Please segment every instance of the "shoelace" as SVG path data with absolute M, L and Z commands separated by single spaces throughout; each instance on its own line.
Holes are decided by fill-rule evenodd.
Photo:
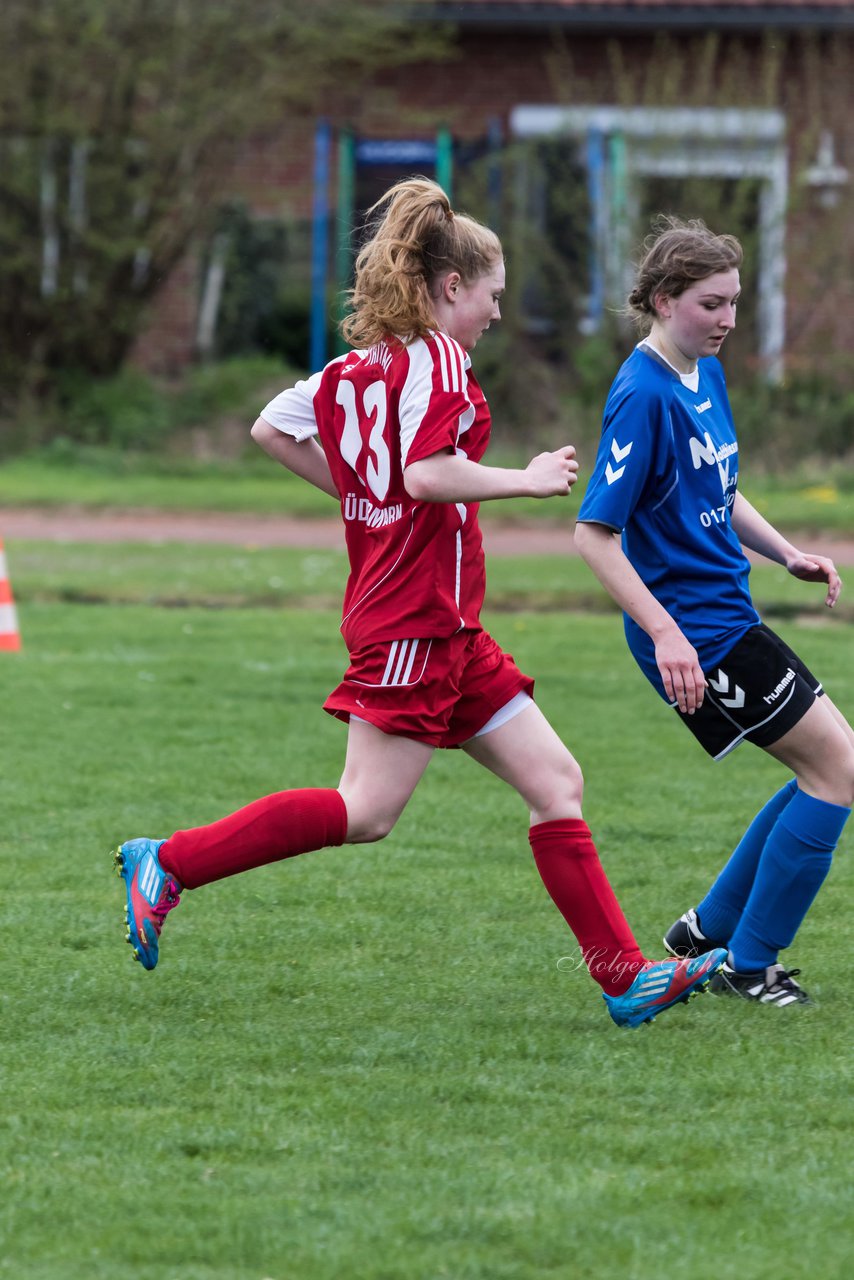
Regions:
M 165 882 L 160 899 L 152 908 L 152 914 L 155 918 L 152 922 L 157 933 L 159 935 L 168 912 L 178 905 L 180 900 L 180 888 L 175 880 L 170 879 Z
M 796 976 L 800 975 L 801 971 L 798 967 L 789 971 L 781 970 L 776 976 L 775 981 L 773 985 L 781 987 L 787 990 L 800 991 L 801 989 L 798 984 L 793 981 Z

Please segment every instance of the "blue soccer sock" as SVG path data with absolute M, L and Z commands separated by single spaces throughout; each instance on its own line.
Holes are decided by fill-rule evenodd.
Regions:
M 775 824 L 762 853 L 753 886 L 739 924 L 730 941 L 730 964 L 739 972 L 758 972 L 776 961 L 779 951 L 789 946 L 830 869 L 833 854 L 851 810 L 816 798 L 798 790 Z
M 705 897 L 696 908 L 701 930 L 708 938 L 728 942 L 736 929 L 753 886 L 762 852 L 774 825 L 797 791 L 797 781 L 793 778 L 771 798 L 756 815 L 729 859 Z

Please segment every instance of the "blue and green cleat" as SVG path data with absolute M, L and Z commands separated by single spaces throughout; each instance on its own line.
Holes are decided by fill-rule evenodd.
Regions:
M 181 886 L 161 865 L 157 852 L 166 841 L 140 838 L 123 843 L 113 854 L 117 874 L 125 881 L 127 901 L 126 908 L 126 939 L 133 949 L 134 958 L 140 961 L 146 970 L 153 970 L 158 962 L 159 937 L 166 915 L 179 903 Z
M 686 1002 L 707 985 L 711 977 L 720 970 L 727 957 L 725 948 L 717 948 L 699 956 L 648 962 L 640 971 L 627 991 L 618 996 L 603 995 L 612 1019 L 618 1026 L 633 1027 L 653 1021 L 658 1014 L 678 1003 Z

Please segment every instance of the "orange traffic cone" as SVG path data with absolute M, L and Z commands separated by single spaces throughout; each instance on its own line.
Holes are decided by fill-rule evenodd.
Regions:
M 18 651 L 21 647 L 20 633 L 18 629 L 17 617 L 9 581 L 2 539 L 0 539 L 0 651 Z

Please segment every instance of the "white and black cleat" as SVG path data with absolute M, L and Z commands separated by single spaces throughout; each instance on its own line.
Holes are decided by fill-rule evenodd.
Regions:
M 763 970 L 751 973 L 739 973 L 726 963 L 711 979 L 708 990 L 714 995 L 732 995 L 759 1003 L 786 1006 L 795 1004 L 810 1005 L 815 1004 L 805 991 L 794 981 L 794 977 L 800 974 L 799 968 L 787 972 L 780 963 L 771 964 Z
M 696 909 L 689 909 L 668 929 L 663 939 L 663 945 L 669 954 L 678 957 L 694 957 L 718 948 L 726 948 L 726 941 L 709 938 L 702 931 Z

